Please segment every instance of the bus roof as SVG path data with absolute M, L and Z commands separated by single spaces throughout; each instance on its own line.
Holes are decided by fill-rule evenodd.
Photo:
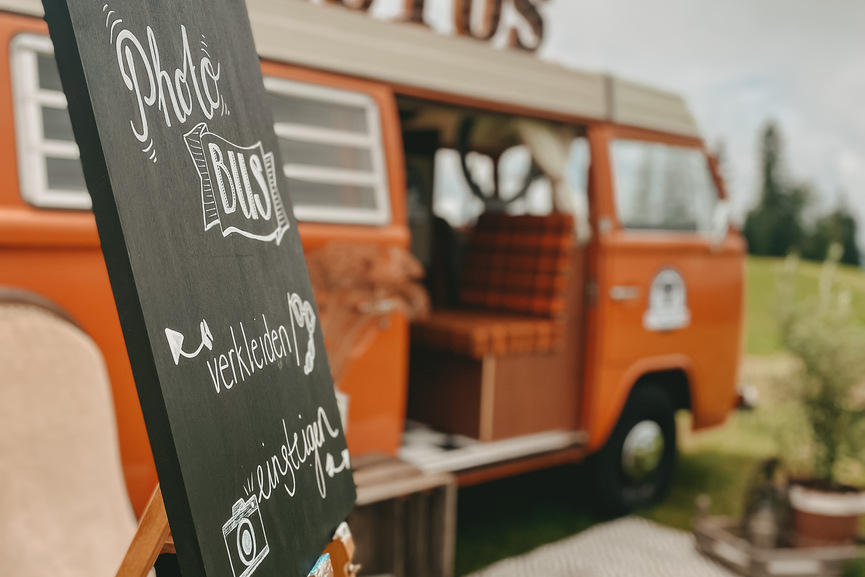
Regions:
M 397 88 L 407 87 L 492 103 L 583 119 L 605 121 L 694 137 L 699 136 L 696 123 L 683 99 L 678 95 L 599 73 L 576 70 L 543 60 L 523 51 L 497 49 L 471 38 L 448 36 L 436 33 L 421 25 L 380 21 L 342 7 L 287 0 L 246 0 L 258 52 L 262 58 L 389 83 Z M 41 0 L 0 0 L 0 10 L 38 16 L 43 14 Z

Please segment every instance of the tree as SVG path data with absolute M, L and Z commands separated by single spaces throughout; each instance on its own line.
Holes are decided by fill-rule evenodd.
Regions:
M 779 129 L 774 122 L 768 122 L 762 134 L 761 161 L 762 188 L 759 204 L 747 215 L 744 230 L 751 254 L 771 256 L 785 256 L 792 250 L 798 249 L 805 235 L 801 215 L 810 195 L 810 190 L 805 184 L 790 185 L 786 180 L 783 169 L 783 145 Z
M 802 243 L 801 252 L 802 258 L 819 261 L 825 260 L 828 255 L 828 249 L 833 244 L 838 244 L 842 249 L 840 262 L 858 267 L 861 262 L 861 255 L 856 241 L 857 231 L 857 222 L 852 214 L 842 202 L 835 210 L 817 220 L 812 231 L 807 236 Z

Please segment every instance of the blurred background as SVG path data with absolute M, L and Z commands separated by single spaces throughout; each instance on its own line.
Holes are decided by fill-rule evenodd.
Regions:
M 538 5 L 545 23 L 544 39 L 537 52 L 538 57 L 574 67 L 606 72 L 683 95 L 695 116 L 708 146 L 720 156 L 736 219 L 743 224 L 747 214 L 759 201 L 762 135 L 770 124 L 775 127 L 783 150 L 785 177 L 808 190 L 809 205 L 803 216 L 807 221 L 842 207 L 861 219 L 865 212 L 865 118 L 860 111 L 865 97 L 865 82 L 861 59 L 865 46 L 860 24 L 865 18 L 865 5 L 854 0 L 829 0 L 817 3 L 806 0 L 732 0 L 724 2 L 676 0 L 650 2 L 628 1 L 549 0 Z M 434 29 L 453 34 L 452 2 L 429 0 L 423 16 Z M 402 13 L 403 0 L 377 0 L 370 11 L 379 18 L 392 18 Z M 502 46 L 511 26 L 526 27 L 506 2 L 497 39 Z M 480 16 L 482 2 L 476 2 L 475 16 Z
M 743 228 L 748 242 L 745 353 L 740 379 L 760 392 L 757 410 L 735 414 L 723 428 L 689 436 L 687 415 L 680 413 L 681 457 L 669 497 L 664 504 L 639 514 L 677 528 L 690 530 L 697 495 L 709 492 L 719 513 L 741 515 L 747 486 L 757 463 L 790 447 L 789 431 L 806 422 L 791 394 L 798 360 L 785 349 L 777 304 L 779 283 L 793 286 L 800 300 L 818 295 L 822 265 L 832 242 L 842 245 L 841 266 L 835 277 L 835 288 L 850 295 L 852 315 L 860 325 L 865 319 L 865 279 L 860 268 L 865 233 L 860 225 L 865 214 L 865 72 L 863 68 L 865 4 L 856 1 L 762 0 L 701 1 L 667 0 L 662 2 L 559 0 L 540 4 L 546 28 L 537 57 L 574 67 L 606 72 L 682 94 L 696 118 L 708 148 L 718 156 L 732 206 L 733 220 Z M 530 474 L 460 491 L 457 574 L 477 569 L 492 561 L 580 531 L 600 521 L 579 497 L 579 472 L 566 468 Z M 424 17 L 439 32 L 454 33 L 450 2 L 430 1 Z M 379 0 L 371 10 L 378 18 L 393 18 L 403 9 L 401 0 Z M 795 252 L 808 262 L 800 263 L 792 275 L 782 276 L 782 257 Z M 865 480 L 860 462 L 852 465 L 848 480 Z M 502 22 L 523 25 L 506 7 Z M 505 33 L 498 34 L 498 43 L 503 46 Z

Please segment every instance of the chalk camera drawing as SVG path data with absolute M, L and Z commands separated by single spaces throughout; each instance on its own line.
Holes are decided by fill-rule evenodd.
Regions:
M 643 315 L 643 324 L 645 329 L 651 331 L 669 331 L 687 327 L 690 323 L 691 316 L 687 304 L 687 292 L 684 280 L 680 273 L 672 268 L 664 268 L 656 274 L 650 286 L 648 308 Z
M 239 146 L 209 131 L 205 123 L 200 123 L 183 136 L 198 173 L 200 180 L 205 231 L 218 226 L 224 237 L 234 234 L 265 242 L 274 241 L 278 246 L 289 225 L 289 220 L 277 187 L 274 156 L 272 152 L 265 152 L 260 141 L 250 146 Z
M 222 529 L 226 548 L 234 577 L 250 577 L 270 551 L 264 528 L 257 499 L 254 494 L 246 501 L 240 499 L 233 505 L 231 518 L 224 524 Z

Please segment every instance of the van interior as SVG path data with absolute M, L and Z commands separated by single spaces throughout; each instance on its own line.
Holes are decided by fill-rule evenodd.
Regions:
M 412 321 L 408 418 L 455 438 L 492 441 L 551 430 L 578 430 L 585 300 L 588 150 L 584 128 L 406 98 L 398 99 L 405 154 L 408 221 L 412 239 L 411 252 L 424 265 L 432 309 L 428 316 Z

